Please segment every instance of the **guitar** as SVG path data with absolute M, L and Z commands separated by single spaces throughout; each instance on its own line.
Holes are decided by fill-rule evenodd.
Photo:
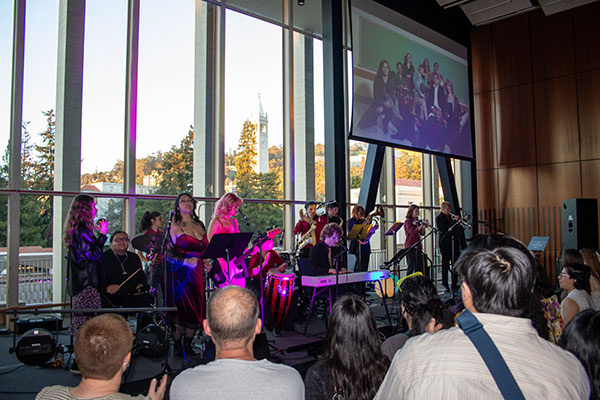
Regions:
M 235 265 L 239 268 L 243 270 L 248 272 L 247 275 L 252 278 L 256 277 L 260 271 L 248 271 L 246 265 L 245 260 L 253 254 L 255 250 L 259 251 L 262 244 L 269 240 L 273 240 L 276 236 L 282 232 L 282 229 L 278 227 L 274 227 L 274 228 L 266 232 L 266 236 L 262 236 L 253 241 L 251 245 L 238 257 L 234 261 Z

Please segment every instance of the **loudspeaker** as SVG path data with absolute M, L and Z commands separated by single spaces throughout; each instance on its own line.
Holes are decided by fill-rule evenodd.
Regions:
M 598 249 L 598 206 L 597 199 L 593 198 L 587 199 L 579 198 L 581 199 L 569 199 L 563 200 L 563 249 L 573 248 L 578 250 L 583 248 Z

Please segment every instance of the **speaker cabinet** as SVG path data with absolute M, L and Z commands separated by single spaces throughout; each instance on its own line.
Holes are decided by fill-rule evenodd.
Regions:
M 598 249 L 598 204 L 597 199 L 569 199 L 563 200 L 563 249 L 573 248 L 578 250 L 583 248 Z

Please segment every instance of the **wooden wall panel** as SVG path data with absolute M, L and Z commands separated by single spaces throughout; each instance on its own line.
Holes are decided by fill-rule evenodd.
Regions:
M 581 197 L 581 186 L 580 162 L 558 163 L 538 166 L 538 181 L 539 203 L 539 207 L 550 206 L 560 206 L 563 199 L 576 198 Z
M 534 86 L 536 147 L 537 153 L 537 162 L 541 164 L 556 162 L 579 161 L 579 141 L 578 132 L 576 80 L 574 75 L 568 75 L 560 78 L 536 82 Z
M 497 166 L 496 157 L 495 132 L 494 97 L 492 92 L 486 93 L 476 94 L 474 97 L 475 121 L 476 159 L 477 169 L 489 169 Z
M 498 174 L 499 208 L 526 207 L 533 207 L 537 205 L 537 191 L 536 166 L 528 166 L 526 167 L 502 168 L 498 169 Z
M 598 26 L 600 15 L 600 2 L 596 2 L 585 6 L 574 9 L 574 34 L 575 44 L 576 66 L 578 72 L 585 71 L 595 68 L 600 68 L 600 34 L 598 31 Z
M 581 147 L 581 160 L 600 158 L 600 69 L 591 71 L 577 74 L 580 133 Z
M 478 209 L 495 209 L 498 207 L 497 196 L 497 177 L 496 179 L 497 170 L 484 170 L 480 171 L 477 171 L 477 193 Z
M 489 25 L 486 26 L 474 28 L 471 35 L 471 47 L 473 86 L 473 90 L 475 94 L 492 90 L 493 88 L 492 58 L 491 33 L 491 29 Z
M 582 161 L 581 164 L 582 186 L 582 197 L 587 198 L 595 198 L 600 199 L 600 160 L 594 160 L 592 161 Z M 600 213 L 599 211 L 598 219 L 598 223 L 600 226 Z
M 531 24 L 531 40 L 532 54 L 533 76 L 534 81 L 557 77 L 574 73 L 575 69 L 572 17 L 572 12 L 568 11 L 548 16 L 547 16 L 540 10 L 531 14 L 530 22 Z
M 532 90 L 532 86 L 528 84 L 495 91 L 496 142 L 498 147 L 497 157 L 499 167 L 534 165 L 536 156 L 535 147 Z
M 493 72 L 495 89 L 498 89 L 531 82 L 531 62 L 529 32 L 529 17 L 525 14 L 501 21 L 492 25 Z

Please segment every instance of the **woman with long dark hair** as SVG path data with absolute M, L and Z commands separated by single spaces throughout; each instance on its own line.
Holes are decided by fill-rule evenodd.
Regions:
M 361 299 L 354 295 L 344 295 L 334 305 L 329 321 L 325 343 L 325 351 L 323 357 L 310 367 L 307 373 L 305 383 L 307 400 L 342 398 L 346 400 L 352 400 L 373 399 L 387 371 L 389 364 L 389 359 L 381 353 L 379 334 L 373 314 L 367 304 Z
M 203 270 L 209 266 L 208 260 L 204 262 L 201 257 L 208 245 L 208 239 L 205 226 L 196 214 L 196 201 L 192 196 L 186 193 L 181 193 L 177 198 L 175 204 L 175 214 L 169 230 L 170 246 L 170 253 L 167 259 L 168 265 L 166 290 L 165 294 L 169 305 L 174 305 L 178 308 L 174 319 L 172 314 L 168 320 L 173 333 L 174 345 L 174 353 L 176 357 L 193 354 L 192 343 L 195 332 L 205 318 L 205 296 Z
M 373 84 L 373 101 L 361 119 L 358 125 L 360 129 L 366 129 L 378 123 L 379 116 L 383 114 L 382 127 L 382 131 L 387 134 L 389 121 L 398 129 L 399 122 L 395 115 L 394 106 L 395 108 L 395 80 L 392 76 L 389 64 L 387 60 L 381 60 Z
M 72 202 L 64 228 L 63 241 L 68 250 L 68 265 L 70 276 L 69 280 L 71 284 L 72 308 L 101 308 L 100 294 L 103 290 L 103 280 L 104 276 L 102 264 L 103 246 L 107 239 L 108 225 L 107 220 L 100 220 L 98 224 L 99 236 L 94 235 L 94 219 L 97 211 L 94 199 L 88 195 L 81 194 L 75 197 Z M 72 336 L 76 334 L 78 329 L 88 320 L 94 316 L 88 313 L 73 313 L 70 328 Z
M 163 222 L 163 218 L 162 214 L 158 211 L 146 211 L 143 215 L 139 227 L 139 231 L 143 234 L 157 234 L 162 233 Z
M 565 327 L 558 343 L 561 347 L 575 355 L 580 361 L 584 367 L 588 375 L 591 386 L 590 400 L 600 400 L 600 366 L 598 362 L 600 358 L 600 311 L 596 311 L 590 309 L 579 312 Z
M 405 243 L 405 249 L 409 248 L 420 241 L 425 229 L 425 224 L 419 220 L 419 206 L 415 204 L 411 204 L 407 212 L 404 227 L 406 236 Z M 422 246 L 420 242 L 406 255 L 407 265 L 408 265 L 407 272 L 407 276 L 415 272 L 423 272 L 422 253 Z

